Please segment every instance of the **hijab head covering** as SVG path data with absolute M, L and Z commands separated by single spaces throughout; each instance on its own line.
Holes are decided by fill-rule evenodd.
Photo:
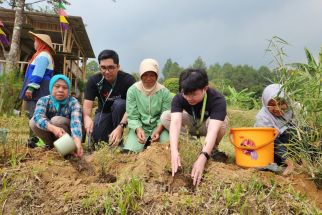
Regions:
M 282 86 L 283 85 L 277 84 L 270 84 L 272 85 L 268 85 L 264 90 L 262 96 L 262 102 L 263 106 L 268 106 L 269 101 L 272 99 L 281 98 L 285 98 L 285 94 L 283 90 L 281 90 Z
M 263 106 L 259 112 L 256 116 L 256 120 L 255 125 L 257 127 L 273 127 L 279 130 L 280 135 L 281 134 L 288 128 L 288 124 L 291 120 L 293 116 L 293 112 L 290 110 L 286 112 L 284 112 L 283 116 L 279 117 L 275 116 L 271 113 L 269 112 L 268 108 L 268 104 L 271 99 L 281 98 L 285 98 L 285 94 L 283 90 L 282 89 L 282 85 L 278 84 L 271 84 L 266 87 L 263 92 L 262 97 L 262 102 Z
M 50 97 L 56 110 L 58 111 L 60 105 L 65 105 L 67 102 L 69 98 L 69 96 L 71 92 L 71 84 L 69 78 L 67 76 L 60 74 L 53 76 L 50 81 L 49 87 Z M 56 100 L 52 95 L 52 90 L 55 83 L 60 79 L 63 80 L 67 84 L 68 88 L 68 97 L 63 100 Z
M 156 73 L 157 77 L 159 77 L 159 67 L 158 63 L 155 59 L 147 58 L 142 61 L 140 65 L 140 78 L 142 78 L 142 75 L 146 73 L 151 71 L 155 73 Z M 148 96 L 152 96 L 153 95 L 158 91 L 163 88 L 164 88 L 163 84 L 162 86 L 157 80 L 154 86 L 149 89 L 145 88 L 143 84 L 142 80 L 141 80 L 136 83 L 135 84 L 136 87 L 146 95 Z
M 145 59 L 141 62 L 140 67 L 140 76 L 141 78 L 143 74 L 147 72 L 151 71 L 155 73 L 156 73 L 157 77 L 159 74 L 159 66 L 157 61 L 153 59 Z

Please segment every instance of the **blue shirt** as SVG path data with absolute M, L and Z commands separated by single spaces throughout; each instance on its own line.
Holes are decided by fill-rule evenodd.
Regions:
M 48 127 L 49 120 L 55 116 L 61 116 L 70 119 L 70 128 L 72 137 L 76 137 L 82 139 L 82 115 L 81 106 L 76 98 L 69 96 L 67 103 L 65 105 L 61 105 L 58 111 L 56 110 L 50 97 L 51 96 L 44 96 L 39 99 L 36 105 L 36 108 L 33 117 L 36 124 L 40 129 L 47 130 L 47 125 Z

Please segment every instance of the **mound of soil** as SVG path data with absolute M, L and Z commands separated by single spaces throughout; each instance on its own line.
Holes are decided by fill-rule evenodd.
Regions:
M 7 166 L 2 168 L 0 174 L 0 189 L 5 190 L 2 184 L 5 180 L 8 186 L 14 188 L 6 198 L 2 206 L 2 214 L 42 214 L 82 214 L 86 213 L 82 207 L 81 199 L 94 190 L 103 190 L 110 186 L 115 182 L 122 181 L 134 176 L 144 181 L 145 195 L 149 201 L 158 202 L 163 194 L 167 193 L 173 196 L 170 198 L 180 198 L 177 193 L 184 189 L 191 193 L 195 192 L 190 175 L 179 173 L 174 177 L 171 176 L 169 145 L 153 144 L 140 154 L 117 154 L 107 165 L 104 172 L 94 163 L 92 157 L 95 157 L 95 153 L 89 156 L 84 156 L 82 159 L 74 158 L 65 159 L 59 156 L 54 150 L 50 151 L 45 151 L 42 149 L 35 149 L 30 151 L 28 156 L 20 165 L 15 168 Z M 317 189 L 312 181 L 311 181 L 303 175 L 298 175 L 294 174 L 289 177 L 284 177 L 268 172 L 260 172 L 254 169 L 244 169 L 232 164 L 226 164 L 212 161 L 207 163 L 206 172 L 203 181 L 199 186 L 207 186 L 207 182 L 214 180 L 219 180 L 226 183 L 232 183 L 238 181 L 248 181 L 255 175 L 263 180 L 269 180 L 273 177 L 278 183 L 286 185 L 291 184 L 303 194 L 307 195 L 310 199 L 314 200 L 319 208 L 322 208 L 322 191 Z
M 125 179 L 134 176 L 138 177 L 142 179 L 147 182 L 150 181 L 164 181 L 163 177 L 165 176 L 166 169 L 170 167 L 170 163 L 169 159 L 170 155 L 170 151 L 168 145 L 164 145 L 155 143 L 152 143 L 152 145 L 142 152 L 138 154 L 121 154 L 118 158 L 113 160 L 108 166 L 108 172 L 117 175 L 121 179 Z

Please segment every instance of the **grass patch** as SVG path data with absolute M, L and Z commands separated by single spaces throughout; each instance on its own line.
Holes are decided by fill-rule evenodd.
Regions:
M 113 186 L 108 187 L 105 191 L 95 189 L 88 194 L 88 196 L 82 199 L 82 206 L 87 212 L 97 214 L 95 213 L 104 214 L 132 214 L 141 211 L 140 205 L 140 201 L 143 197 L 144 193 L 144 185 L 142 181 L 134 177 L 130 179 L 122 182 Z
M 35 212 L 39 214 L 42 209 L 53 210 L 52 206 L 43 200 L 45 196 L 49 196 L 60 206 L 66 206 L 65 214 L 71 214 L 76 211 L 80 214 L 205 214 L 317 214 L 322 213 L 314 204 L 290 185 L 282 185 L 279 178 L 260 175 L 255 171 L 249 171 L 241 169 L 231 164 L 224 164 L 209 162 L 203 180 L 198 189 L 191 191 L 184 187 L 172 193 L 163 187 L 167 184 L 157 183 L 158 180 L 166 179 L 169 173 L 165 171 L 161 178 L 152 178 L 153 168 L 141 169 L 148 172 L 139 172 L 137 176 L 117 181 L 113 183 L 97 183 L 96 178 L 102 172 L 113 171 L 118 176 L 130 176 L 135 171 L 133 164 L 146 165 L 155 167 L 156 163 L 149 160 L 151 156 L 145 156 L 147 162 L 137 162 L 141 155 L 148 155 L 149 149 L 138 155 L 131 154 L 127 155 L 121 154 L 105 145 L 95 152 L 93 164 L 98 171 L 94 178 L 86 169 L 76 170 L 69 168 L 63 169 L 71 163 L 65 161 L 63 165 L 57 159 L 63 159 L 59 156 L 55 156 L 52 152 L 47 156 L 40 152 L 32 152 L 33 156 L 23 163 L 24 158 L 19 159 L 20 155 L 27 155 L 24 143 L 24 135 L 28 133 L 27 120 L 22 117 L 11 119 L 10 116 L 0 117 L 0 125 L 9 128 L 8 145 L 17 154 L 16 158 L 8 157 L 5 165 L 0 171 L 0 206 L 7 200 L 5 209 L 12 208 L 8 212 L 26 214 Z M 191 138 L 187 135 L 183 135 L 180 140 L 180 152 L 183 168 L 183 174 L 190 174 L 192 166 L 200 152 L 202 145 L 198 140 Z M 230 127 L 247 127 L 253 125 L 256 110 L 241 111 L 230 108 L 228 112 L 230 119 Z M 233 149 L 226 136 L 219 147 L 233 158 Z M 52 184 L 51 177 L 64 177 L 71 184 Z M 80 198 L 73 188 L 79 188 L 75 186 L 68 190 L 62 188 L 72 186 L 76 180 L 81 180 L 78 185 L 82 193 Z M 168 153 L 165 145 L 164 151 L 149 151 L 155 153 Z M 10 132 L 17 128 L 21 129 L 21 134 Z M 37 158 L 38 154 L 44 155 L 37 164 Z M 110 166 L 118 161 L 119 166 L 115 166 L 115 170 Z M 8 120 L 12 120 L 12 124 L 2 124 Z M 71 175 L 67 175 L 71 170 L 76 171 Z M 47 188 L 50 184 L 55 186 Z M 43 208 L 37 208 L 43 204 Z M 141 175 L 150 176 L 145 178 Z M 124 168 L 126 172 L 121 172 Z

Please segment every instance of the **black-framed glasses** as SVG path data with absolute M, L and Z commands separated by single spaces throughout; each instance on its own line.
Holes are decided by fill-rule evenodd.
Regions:
M 109 71 L 114 71 L 119 67 L 114 65 L 105 66 L 101 65 L 100 68 L 100 69 L 102 72 Z

